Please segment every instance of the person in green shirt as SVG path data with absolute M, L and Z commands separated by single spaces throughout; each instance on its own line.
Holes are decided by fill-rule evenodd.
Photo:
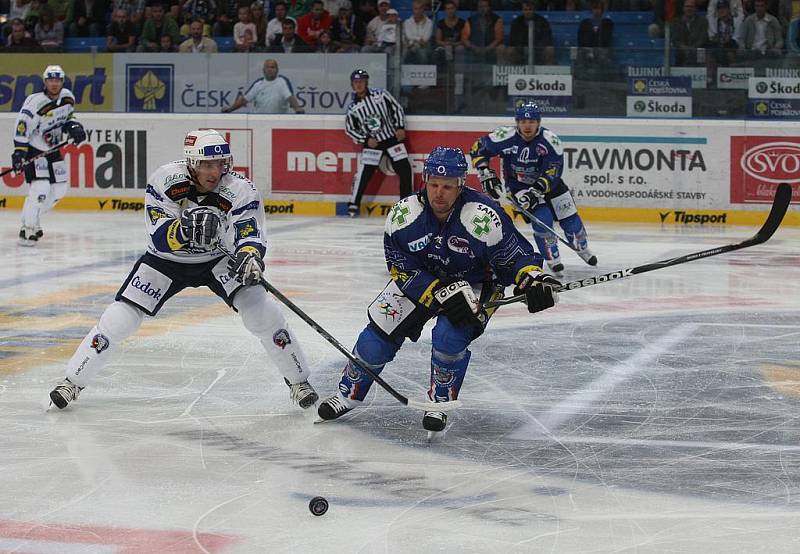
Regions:
M 151 4 L 151 17 L 145 21 L 140 38 L 138 52 L 160 52 L 160 37 L 164 34 L 170 35 L 173 44 L 179 43 L 179 29 L 177 24 L 172 17 L 166 15 L 164 5 L 158 2 Z

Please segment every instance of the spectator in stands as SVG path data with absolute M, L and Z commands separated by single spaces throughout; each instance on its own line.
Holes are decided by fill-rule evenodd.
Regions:
M 189 38 L 179 45 L 178 51 L 182 53 L 218 53 L 218 44 L 212 39 L 203 35 L 204 23 L 201 19 L 195 19 L 189 24 L 190 34 Z
M 332 19 L 329 13 L 324 10 L 324 5 L 322 0 L 313 0 L 310 12 L 301 17 L 297 21 L 297 35 L 312 49 L 316 48 L 318 38 L 322 31 L 331 29 L 332 23 Z
M 233 34 L 234 50 L 237 52 L 250 52 L 255 48 L 257 41 L 257 29 L 255 25 L 251 20 L 251 14 L 249 6 L 241 6 L 238 11 L 238 20 L 233 29 Z
M 237 0 L 218 0 L 217 4 L 218 6 L 214 25 L 213 26 L 213 35 L 218 36 L 231 36 L 233 31 L 233 26 L 236 20 L 238 12 L 239 4 Z
M 397 10 L 390 8 L 386 11 L 386 18 L 378 28 L 375 43 L 371 45 L 366 45 L 362 48 L 362 52 L 366 52 L 379 53 L 383 52 L 392 55 L 398 39 L 399 31 L 399 14 Z
M 159 38 L 159 52 L 164 53 L 173 53 L 178 52 L 178 46 L 173 43 L 171 35 L 164 33 Z
M 190 26 L 191 22 L 198 19 L 203 22 L 203 33 L 205 37 L 209 35 L 216 16 L 217 8 L 215 0 L 184 0 L 181 7 L 182 19 L 185 23 L 180 27 L 179 32 L 181 37 L 188 37 L 190 33 Z
M 733 25 L 735 32 L 732 38 L 738 43 L 740 39 L 745 14 L 742 0 L 725 0 L 728 4 L 728 11 L 733 20 Z M 719 16 L 717 9 L 718 2 L 723 0 L 709 0 L 708 9 L 706 16 L 708 21 L 708 36 L 713 42 L 714 36 L 718 34 L 717 24 Z
M 45 52 L 63 52 L 64 34 L 64 26 L 62 22 L 54 18 L 53 10 L 47 4 L 41 11 L 38 23 L 35 25 L 34 37 Z
M 24 22 L 20 19 L 16 19 L 11 22 L 11 31 L 9 35 L 7 43 L 3 50 L 4 53 L 33 53 L 44 52 L 39 43 L 27 33 Z
M 54 19 L 62 22 L 66 21 L 69 14 L 70 7 L 72 3 L 72 0 L 42 0 L 42 7 L 46 6 L 50 8 L 52 11 Z
M 162 34 L 170 34 L 173 44 L 177 43 L 179 39 L 179 29 L 174 19 L 165 13 L 165 9 L 163 4 L 159 2 L 154 2 L 150 8 L 150 18 L 146 19 L 144 23 L 138 46 L 137 51 L 142 52 L 158 52 L 160 49 L 160 38 Z
M 268 22 L 265 40 L 267 47 L 270 47 L 278 35 L 282 34 L 282 26 L 288 15 L 288 8 L 286 3 L 282 1 L 278 1 L 275 5 L 275 17 Z
M 430 62 L 431 54 L 431 40 L 433 36 L 433 22 L 425 13 L 424 3 L 420 0 L 414 0 L 412 7 L 412 16 L 404 21 L 402 27 L 402 32 L 405 54 L 403 63 L 416 64 L 426 64 Z
M 288 16 L 291 17 L 296 22 L 298 18 L 299 18 L 308 13 L 311 8 L 311 4 L 312 0 L 287 0 Z
M 456 3 L 452 0 L 445 0 L 444 5 L 445 17 L 436 24 L 435 37 L 436 48 L 435 52 L 438 63 L 446 63 L 455 60 L 458 66 L 463 63 L 464 54 L 468 45 L 469 31 L 466 21 L 458 16 Z
M 391 5 L 389 0 L 378 0 L 377 9 L 377 15 L 371 19 L 367 25 L 363 47 L 371 47 L 377 44 L 378 40 L 378 34 L 384 24 L 388 19 L 387 11 L 390 9 Z
M 370 22 L 378 15 L 377 6 L 374 0 L 355 0 L 354 12 L 355 16 L 360 22 L 365 29 Z M 364 45 L 365 37 L 361 45 Z
M 346 5 L 351 8 L 351 4 L 349 0 L 323 0 L 323 4 L 324 10 L 328 12 L 333 19 L 338 15 L 341 8 Z
M 250 8 L 252 20 L 256 27 L 257 32 L 256 41 L 256 46 L 257 50 L 266 49 L 266 37 L 268 22 L 268 18 L 265 12 L 265 4 L 260 0 L 256 0 L 250 4 Z
M 2 30 L 3 45 L 11 31 L 11 22 L 18 18 L 24 22 L 30 8 L 31 0 L 9 0 L 9 8 L 7 21 L 0 27 Z
M 579 48 L 578 55 L 579 63 L 588 69 L 595 68 L 604 69 L 609 65 L 613 36 L 613 21 L 604 14 L 603 4 L 602 0 L 590 0 L 591 16 L 581 21 L 578 30 L 577 44 Z
M 728 0 L 715 0 L 716 17 L 712 18 L 715 32 L 711 34 L 711 20 L 709 20 L 709 46 L 711 53 L 707 61 L 708 73 L 709 77 L 716 74 L 716 67 L 721 66 L 726 67 L 735 61 L 738 44 L 735 38 L 739 29 L 736 28 L 736 21 L 732 14 Z
M 146 7 L 146 0 L 113 0 L 112 15 L 114 10 L 121 9 L 125 10 L 137 36 L 141 33 L 144 20 L 144 15 Z
M 675 17 L 670 24 L 672 44 L 675 51 L 675 58 L 676 66 L 687 66 L 698 65 L 698 48 L 705 48 L 708 42 L 708 20 L 696 14 L 696 0 L 683 0 L 683 14 Z
M 106 0 L 75 0 L 70 5 L 70 9 L 67 19 L 69 22 L 68 26 L 69 36 L 74 37 L 85 37 L 89 36 L 94 37 L 102 36 L 102 33 L 106 26 L 106 17 L 108 9 Z
M 276 36 L 268 51 L 276 53 L 307 53 L 312 51 L 296 33 L 296 25 L 294 20 L 287 17 L 282 25 L 282 33 Z
M 504 36 L 503 20 L 493 12 L 489 0 L 477 0 L 477 12 L 470 16 L 467 22 L 468 41 L 467 45 L 473 62 L 485 64 L 495 64 L 497 57 L 497 48 L 502 47 Z
M 326 54 L 330 54 L 337 53 L 338 51 L 332 39 L 332 34 L 330 30 L 326 29 L 326 30 L 321 31 L 319 35 L 315 52 L 320 53 Z
M 510 31 L 507 61 L 513 65 L 524 63 L 528 56 L 528 42 L 529 24 L 532 24 L 532 31 L 534 35 L 534 61 L 539 64 L 552 65 L 555 60 L 552 32 L 548 21 L 543 17 L 535 12 L 534 0 L 522 0 L 522 14 L 516 17 L 512 22 Z
M 350 53 L 359 52 L 363 43 L 365 32 L 365 25 L 353 14 L 351 5 L 348 3 L 343 5 L 339 10 L 337 18 L 333 23 L 331 28 L 333 41 L 338 53 Z
M 776 58 L 781 56 L 784 42 L 781 26 L 777 18 L 766 11 L 766 0 L 755 0 L 754 8 L 755 12 L 744 19 L 741 37 L 741 43 L 742 53 L 747 57 L 752 59 L 765 58 Z
M 113 10 L 112 21 L 108 26 L 107 31 L 107 51 L 112 53 L 117 52 L 134 52 L 136 43 L 136 34 L 133 23 L 129 19 L 128 12 L 123 8 L 117 8 Z
M 296 114 L 305 113 L 294 95 L 291 83 L 286 77 L 278 74 L 278 62 L 273 59 L 266 59 L 263 65 L 263 71 L 264 77 L 253 82 L 244 94 L 237 97 L 233 104 L 222 109 L 222 113 L 229 113 L 237 110 L 242 107 L 250 105 L 252 113 L 289 113 L 290 107 Z

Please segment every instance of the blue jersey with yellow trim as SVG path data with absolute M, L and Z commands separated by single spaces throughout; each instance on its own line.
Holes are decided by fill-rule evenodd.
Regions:
M 424 192 L 404 198 L 393 206 L 385 222 L 384 247 L 386 262 L 392 277 L 407 297 L 428 307 L 433 301 L 432 293 L 441 279 L 463 279 L 472 284 L 484 283 L 492 274 L 503 285 L 514 285 L 523 269 L 540 268 L 543 259 L 515 227 L 510 219 L 500 206 L 488 197 L 466 187 L 456 200 L 453 210 L 444 223 L 438 220 L 428 205 Z
M 490 158 L 500 155 L 502 162 L 503 174 L 506 186 L 512 193 L 532 186 L 538 177 L 543 175 L 549 178 L 552 188 L 560 180 L 563 172 L 563 147 L 559 137 L 542 126 L 531 141 L 526 141 L 517 131 L 515 127 L 501 127 L 478 139 L 471 148 L 472 163 L 477 168 L 488 166 Z
M 182 245 L 176 235 L 182 212 L 189 207 L 206 206 L 216 209 L 221 221 L 221 227 L 219 231 L 220 244 L 231 252 L 247 246 L 253 247 L 264 257 L 266 253 L 265 216 L 261 196 L 252 182 L 238 173 L 230 172 L 223 175 L 215 189 L 207 193 L 198 192 L 188 171 L 185 161 L 177 161 L 160 166 L 149 178 L 145 193 L 145 216 L 149 237 L 148 250 L 151 254 L 169 260 L 187 263 L 200 263 L 219 258 L 223 255 L 216 249 Z

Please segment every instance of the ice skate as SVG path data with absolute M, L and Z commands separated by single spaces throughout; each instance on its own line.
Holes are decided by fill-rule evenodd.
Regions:
M 75 385 L 66 378 L 60 383 L 49 394 L 51 404 L 48 408 L 53 405 L 60 409 L 66 408 L 69 403 L 77 399 L 82 388 Z
M 33 227 L 27 227 L 23 226 L 20 230 L 18 244 L 28 247 L 36 246 L 38 239 L 41 235 L 41 231 L 37 232 Z
M 430 444 L 437 436 L 442 436 L 446 426 L 447 420 L 447 414 L 442 412 L 425 412 L 422 421 L 423 427 L 427 432 L 427 439 Z
M 290 397 L 292 401 L 303 409 L 307 409 L 313 405 L 318 401 L 319 397 L 315 390 L 308 381 L 293 384 L 284 378 L 284 380 L 290 389 Z
M 555 275 L 558 275 L 562 273 L 564 269 L 564 266 L 560 259 L 560 256 L 557 256 L 551 260 L 547 260 L 547 265 L 552 273 Z
M 592 266 L 596 266 L 598 261 L 597 258 L 591 251 L 587 246 L 586 248 L 577 250 L 576 252 L 588 265 Z
M 320 404 L 318 410 L 318 414 L 321 419 L 326 421 L 336 419 L 348 412 L 352 410 L 354 406 L 350 405 L 348 400 L 337 394 L 327 399 Z

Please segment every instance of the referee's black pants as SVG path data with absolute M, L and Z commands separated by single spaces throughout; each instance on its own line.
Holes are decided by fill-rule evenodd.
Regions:
M 393 169 L 398 176 L 400 181 L 399 188 L 400 197 L 404 198 L 412 194 L 412 172 L 410 163 L 407 157 L 397 160 L 392 159 L 387 150 L 401 143 L 394 137 L 378 143 L 374 150 L 380 150 L 383 152 L 382 156 L 389 156 Z M 368 183 L 378 168 L 378 164 L 374 165 L 368 165 L 363 163 L 363 155 L 362 160 L 359 164 L 358 170 L 354 178 L 353 189 L 353 193 L 351 203 L 360 206 L 364 192 Z

